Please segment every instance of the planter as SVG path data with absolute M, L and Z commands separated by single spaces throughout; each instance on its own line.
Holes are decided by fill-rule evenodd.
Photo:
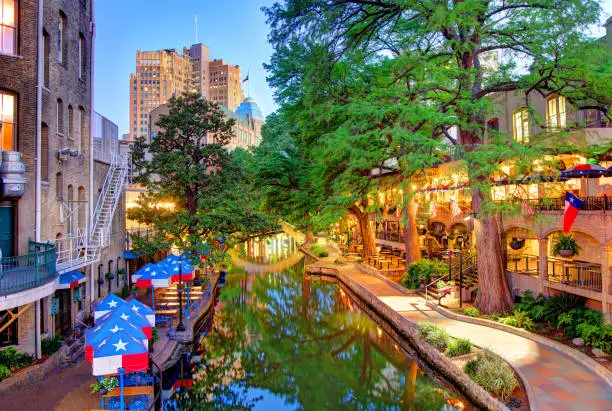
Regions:
M 513 238 L 513 239 L 510 243 L 510 248 L 514 250 L 518 250 L 524 247 L 525 241 L 526 240 L 520 240 L 520 241 L 515 238 Z
M 558 252 L 560 256 L 567 258 L 571 257 L 575 254 L 574 251 L 570 250 L 559 250 L 559 252 Z
M 102 279 L 98 279 L 97 282 L 98 285 L 103 285 L 105 282 L 106 281 Z
M 108 393 L 108 390 L 105 388 L 100 388 L 99 390 L 99 394 L 104 395 Z

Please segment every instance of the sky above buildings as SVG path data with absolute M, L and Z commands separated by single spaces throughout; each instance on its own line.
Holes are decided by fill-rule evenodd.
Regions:
M 273 50 L 267 41 L 268 28 L 260 8 L 273 4 L 275 0 L 176 0 L 171 2 L 159 0 L 101 0 L 95 2 L 96 28 L 95 63 L 95 85 L 94 98 L 96 111 L 118 124 L 120 135 L 129 131 L 129 74 L 135 71 L 136 50 L 157 50 L 165 48 L 178 48 L 195 43 L 196 35 L 194 16 L 198 13 L 198 40 L 210 48 L 211 58 L 222 58 L 229 63 L 241 65 L 243 79 L 249 71 L 250 95 L 256 100 L 265 117 L 275 110 L 272 91 L 266 83 L 266 73 L 261 64 L 268 62 Z M 612 0 L 604 0 L 602 22 L 612 13 Z M 593 35 L 601 36 L 605 31 L 600 27 L 593 27 Z M 244 84 L 245 95 L 249 93 L 249 86 Z

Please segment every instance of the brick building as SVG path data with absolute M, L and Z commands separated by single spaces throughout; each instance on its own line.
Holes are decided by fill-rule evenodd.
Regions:
M 96 207 L 105 198 L 97 192 L 113 165 L 94 159 L 94 140 L 92 134 L 93 110 L 92 103 L 94 20 L 91 0 L 2 0 L 2 26 L 0 42 L 0 118 L 2 138 L 0 172 L 0 250 L 0 346 L 14 345 L 20 350 L 40 355 L 40 340 L 67 331 L 90 311 L 91 304 L 100 294 L 93 293 L 91 264 L 116 258 L 111 254 L 122 255 L 122 243 L 115 248 L 104 246 L 98 237 L 107 236 L 111 222 L 102 224 L 95 213 Z M 70 272 L 80 278 L 76 287 L 62 282 Z

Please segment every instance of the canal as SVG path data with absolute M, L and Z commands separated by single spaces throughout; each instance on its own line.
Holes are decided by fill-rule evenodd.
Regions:
M 304 274 L 304 262 L 289 239 L 275 236 L 254 247 L 244 247 L 235 254 L 236 266 L 228 275 L 226 285 L 216 290 L 216 304 L 209 314 L 198 324 L 192 352 L 187 354 L 164 374 L 165 401 L 166 409 L 189 410 L 221 409 L 240 410 L 457 410 L 457 396 L 444 387 L 440 380 L 419 370 L 417 363 L 401 350 L 377 324 L 358 308 L 358 304 L 336 283 Z M 279 264 L 286 260 L 291 266 L 279 271 Z M 272 272 L 265 270 L 266 265 L 272 267 Z M 263 251 L 277 254 L 261 255 Z

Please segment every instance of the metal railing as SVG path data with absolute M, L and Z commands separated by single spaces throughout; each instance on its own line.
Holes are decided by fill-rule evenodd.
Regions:
M 552 257 L 548 257 L 548 280 L 552 282 L 556 282 L 576 287 L 589 289 L 597 291 L 602 291 L 602 271 L 600 265 L 586 262 L 570 261 Z
M 56 265 L 56 250 L 55 245 L 47 243 L 39 243 L 30 241 L 29 246 L 29 253 L 24 255 L 0 258 L 0 295 L 5 295 L 21 291 L 38 286 L 57 276 Z
M 559 197 L 557 198 L 543 198 L 526 200 L 533 209 L 539 211 L 563 211 L 565 207 L 565 201 L 563 197 Z M 581 210 L 591 211 L 606 210 L 612 210 L 612 200 L 605 195 L 600 197 L 589 196 L 583 198 L 583 203 Z
M 405 239 L 405 235 L 402 233 L 394 232 L 392 231 L 380 230 L 376 232 L 376 238 L 380 240 L 404 243 Z
M 535 255 L 526 254 L 518 253 L 507 253 L 506 263 L 506 267 L 507 271 L 522 274 L 533 275 L 537 275 L 539 271 L 539 257 Z

